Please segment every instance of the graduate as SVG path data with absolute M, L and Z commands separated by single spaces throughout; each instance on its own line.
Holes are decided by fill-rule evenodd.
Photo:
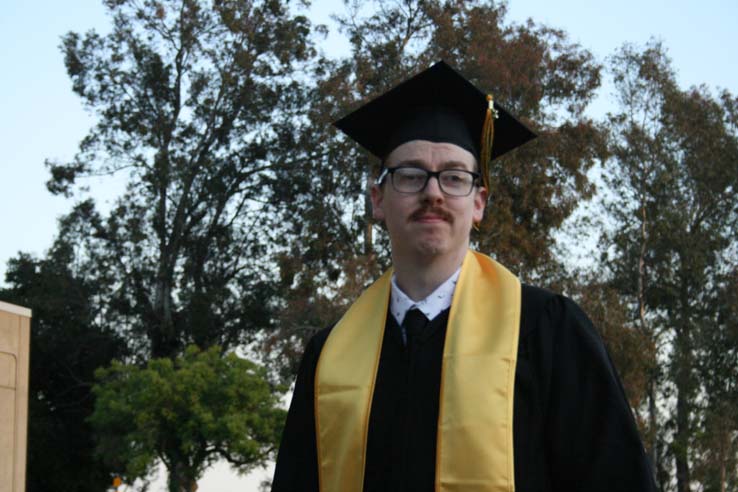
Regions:
M 272 488 L 273 492 L 442 492 L 653 491 L 650 467 L 618 376 L 599 335 L 581 309 L 568 298 L 520 282 L 512 273 L 489 257 L 469 249 L 470 231 L 482 218 L 488 195 L 489 161 L 535 138 L 535 134 L 444 62 L 438 63 L 338 121 L 336 126 L 382 160 L 382 169 L 371 191 L 374 218 L 385 223 L 392 247 L 392 268 L 366 290 L 334 326 L 315 334 L 305 350 L 280 446 Z

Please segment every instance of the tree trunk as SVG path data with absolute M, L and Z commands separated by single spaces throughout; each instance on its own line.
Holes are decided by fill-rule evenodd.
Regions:
M 729 439 L 730 441 L 730 436 L 728 432 L 721 432 L 720 441 L 719 465 L 720 473 L 720 492 L 726 492 L 727 487 L 726 480 L 727 482 L 726 471 L 726 456 L 730 448 Z
M 198 488 L 196 479 L 192 477 L 192 472 L 186 464 L 180 462 L 175 464 L 169 469 L 168 484 L 168 492 L 195 492 Z
M 675 454 L 677 481 L 677 492 L 690 492 L 690 471 L 688 459 L 688 446 L 689 436 L 687 399 L 682 388 L 677 388 L 677 430 L 675 438 Z
M 663 491 L 661 479 L 661 463 L 658 421 L 657 418 L 656 393 L 654 377 L 651 374 L 648 389 L 648 402 L 649 424 L 651 433 L 650 452 L 650 459 L 653 469 L 654 479 L 658 490 Z
M 152 340 L 152 357 L 170 357 L 176 349 L 176 344 L 172 311 L 172 280 L 171 273 L 174 264 L 173 253 L 170 248 L 171 242 L 167 228 L 168 189 L 170 182 L 170 164 L 167 148 L 160 149 L 155 158 L 155 165 L 157 172 L 156 180 L 158 197 L 157 210 L 154 226 L 159 245 L 158 258 L 158 269 L 155 282 L 154 299 L 154 314 L 157 326 L 148 328 L 156 331 Z
M 677 485 L 677 492 L 690 492 L 689 444 L 691 433 L 689 422 L 689 407 L 691 359 L 691 350 L 688 332 L 688 322 L 684 316 L 679 322 L 682 326 L 676 332 L 674 362 L 678 365 L 675 369 L 676 400 L 676 433 L 674 439 L 674 444 Z
M 689 294 L 689 261 L 682 253 L 680 257 L 679 280 L 679 295 L 675 311 L 676 331 L 674 361 L 677 365 L 675 369 L 676 401 L 676 416 L 675 455 L 678 492 L 690 492 L 690 480 L 689 447 L 692 431 L 690 427 L 690 407 L 692 368 L 691 317 L 691 308 Z
M 640 239 L 640 246 L 638 262 L 638 293 L 639 323 L 641 332 L 651 338 L 655 338 L 652 331 L 646 321 L 646 261 L 648 237 L 648 218 L 646 206 L 646 199 L 642 194 L 640 198 L 641 205 L 640 212 L 641 216 Z M 651 432 L 650 457 L 654 479 L 658 489 L 663 491 L 661 471 L 662 467 L 659 445 L 659 433 L 656 397 L 656 376 L 653 370 L 649 373 L 648 392 L 648 404 L 649 424 Z
M 171 284 L 168 278 L 158 278 L 155 289 L 154 312 L 154 319 L 155 326 L 149 327 L 151 331 L 152 353 L 152 358 L 165 357 L 171 357 L 176 349 L 176 337 L 174 331 L 174 326 L 172 308 Z M 166 273 L 162 271 L 158 276 L 165 277 Z

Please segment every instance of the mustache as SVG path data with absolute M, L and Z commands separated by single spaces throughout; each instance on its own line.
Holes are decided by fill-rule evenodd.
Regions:
M 453 223 L 453 216 L 449 212 L 444 209 L 439 207 L 426 206 L 420 208 L 414 212 L 410 215 L 409 220 L 412 221 L 420 220 L 423 216 L 427 214 L 431 214 L 439 216 L 441 219 L 450 223 Z

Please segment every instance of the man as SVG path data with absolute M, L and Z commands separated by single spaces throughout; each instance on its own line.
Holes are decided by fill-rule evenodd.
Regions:
M 337 126 L 383 160 L 383 168 L 371 192 L 374 218 L 384 221 L 391 241 L 393 269 L 368 288 L 334 327 L 316 334 L 308 345 L 300 368 L 276 466 L 273 491 L 367 492 L 372 491 L 647 491 L 653 488 L 649 467 L 622 387 L 599 336 L 579 308 L 571 300 L 524 284 L 490 258 L 468 250 L 470 229 L 481 219 L 487 197 L 488 161 L 534 138 L 532 133 L 442 61 L 337 122 Z

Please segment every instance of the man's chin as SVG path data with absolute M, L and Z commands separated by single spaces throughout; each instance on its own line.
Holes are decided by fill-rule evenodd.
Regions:
M 436 239 L 427 239 L 425 240 L 418 240 L 415 248 L 418 254 L 425 257 L 433 257 L 442 255 L 448 252 L 448 244 L 444 241 Z

